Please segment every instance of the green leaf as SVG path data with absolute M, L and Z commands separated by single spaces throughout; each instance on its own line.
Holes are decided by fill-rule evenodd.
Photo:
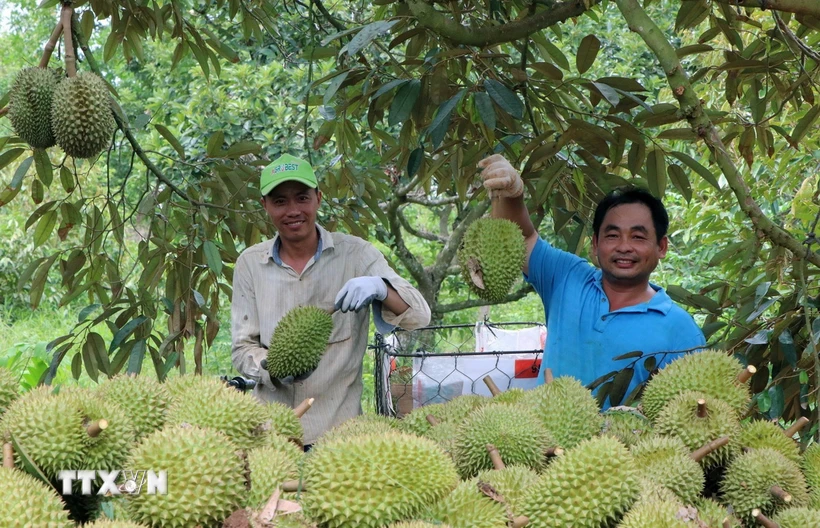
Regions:
M 76 352 L 72 359 L 71 366 L 72 377 L 73 376 L 75 380 L 79 380 L 82 374 L 82 356 L 81 352 Z
M 182 145 L 179 141 L 168 128 L 160 124 L 156 124 L 155 127 L 158 132 L 163 136 L 179 155 L 184 161 L 186 159 L 184 149 Z
M 397 92 L 390 106 L 388 118 L 388 125 L 394 126 L 403 122 L 409 117 L 421 91 L 421 81 L 417 79 L 413 79 L 401 87 Z
M 333 98 L 349 74 L 349 70 L 345 70 L 334 77 L 328 85 L 323 96 L 323 103 L 325 106 L 329 106 Z
M 386 20 L 379 20 L 363 27 L 340 51 L 340 55 L 346 53 L 350 56 L 355 55 L 381 34 L 388 32 L 391 28 L 399 22 L 398 20 L 384 21 Z
M 244 155 L 261 152 L 261 147 L 257 142 L 251 141 L 240 141 L 230 146 L 224 156 L 227 158 L 237 158 Z
M 794 339 L 787 327 L 778 337 L 778 341 L 785 358 L 787 362 L 791 367 L 796 368 L 797 366 L 797 351 L 794 343 Z
M 144 316 L 140 316 L 125 324 L 122 328 L 119 329 L 112 339 L 109 349 L 109 353 L 119 347 L 136 329 L 138 327 L 145 322 L 148 321 L 148 317 Z
M 659 148 L 655 148 L 647 155 L 647 177 L 649 189 L 652 194 L 659 198 L 663 197 L 665 190 L 667 178 L 667 172 L 664 152 Z
M 5 152 L 0 155 L 0 171 L 22 154 L 26 150 L 23 148 L 12 148 Z
M 134 345 L 131 351 L 129 359 L 128 358 L 127 374 L 139 374 L 140 372 L 146 348 L 146 340 L 138 340 Z
M 24 445 L 18 442 L 17 438 L 13 433 L 9 432 L 9 437 L 11 441 L 14 452 L 20 460 L 24 470 L 28 474 L 42 481 L 47 487 L 53 487 L 50 481 L 30 457 Z
M 475 92 L 473 95 L 473 100 L 476 110 L 485 126 L 492 131 L 496 129 L 496 117 L 495 110 L 492 104 L 490 96 L 485 92 Z
M 616 406 L 621 403 L 632 380 L 634 373 L 634 369 L 627 367 L 618 372 L 612 382 L 613 383 L 609 393 L 609 401 L 611 406 Z
M 709 260 L 708 265 L 710 267 L 716 266 L 733 256 L 737 256 L 740 252 L 753 243 L 753 239 L 745 239 L 728 245 L 723 249 L 719 251 Z
M 209 240 L 206 240 L 203 245 L 203 249 L 205 254 L 208 267 L 213 271 L 215 275 L 220 276 L 222 271 L 223 262 L 218 248 L 215 243 Z
M 433 148 L 437 148 L 445 136 L 448 129 L 452 113 L 466 92 L 466 89 L 462 89 L 453 97 L 441 104 L 437 112 L 428 129 Z
M 676 151 L 671 151 L 670 154 L 686 165 L 697 173 L 706 181 L 715 188 L 719 190 L 720 186 L 717 180 L 711 172 L 697 161 L 687 154 Z
M 34 149 L 34 155 L 35 165 L 39 179 L 45 187 L 49 187 L 53 180 L 53 170 L 50 159 L 46 150 L 44 149 Z
M 46 242 L 50 236 L 56 224 L 58 215 L 56 210 L 51 210 L 46 213 L 38 220 L 34 234 L 34 242 L 35 248 Z
M 650 374 L 654 371 L 657 366 L 657 360 L 655 356 L 649 356 L 644 360 L 643 365 L 644 369 Z
M 66 193 L 70 194 L 74 190 L 76 183 L 75 177 L 73 172 L 64 165 L 60 167 L 60 178 L 61 184 Z
M 576 56 L 576 66 L 579 74 L 585 73 L 593 64 L 599 52 L 601 44 L 599 39 L 594 35 L 590 34 L 583 38 L 579 46 Z
M 4 190 L 0 191 L 0 207 L 12 201 L 19 192 L 22 186 L 22 182 L 31 165 L 33 162 L 33 156 L 30 156 L 19 165 L 16 170 L 11 182 Z
M 642 357 L 643 351 L 637 350 L 622 354 L 612 358 L 612 361 L 618 361 Z
M 493 79 L 484 79 L 484 85 L 485 89 L 489 95 L 498 106 L 514 118 L 519 119 L 523 118 L 524 106 L 518 97 L 516 93 L 512 91 L 503 84 Z
M 371 100 L 374 100 L 385 94 L 390 91 L 411 81 L 408 79 L 396 79 L 380 86 L 378 90 L 371 96 Z
M 423 147 L 418 147 L 411 152 L 408 159 L 407 170 L 408 177 L 411 178 L 417 173 L 421 166 L 422 162 L 424 158 L 424 151 Z
M 604 83 L 592 82 L 591 84 L 595 87 L 611 106 L 616 107 L 620 102 L 620 97 L 618 91 L 614 88 Z
M 795 144 L 799 143 L 810 129 L 811 126 L 820 114 L 820 105 L 816 105 L 811 107 L 806 113 L 798 122 L 791 134 L 792 140 Z
M 208 157 L 218 157 L 222 151 L 222 146 L 224 139 L 224 132 L 220 130 L 211 135 L 208 141 L 206 150 Z
M 676 164 L 673 163 L 668 166 L 668 175 L 673 184 L 687 202 L 690 202 L 692 198 L 692 192 L 689 180 L 683 168 Z
M 608 380 L 612 377 L 617 374 L 618 371 L 612 371 L 601 376 L 590 383 L 585 387 L 589 390 L 594 390 L 603 383 Z
M 780 418 L 783 413 L 785 406 L 785 400 L 784 391 L 782 385 L 778 384 L 770 387 L 768 392 L 770 400 L 770 406 L 768 410 L 769 419 L 775 419 Z
M 101 307 L 101 304 L 95 303 L 85 307 L 79 312 L 78 317 L 78 323 L 81 323 L 87 319 L 89 315 Z
M 91 379 L 96 382 L 98 381 L 98 368 L 96 360 L 96 355 L 93 349 L 94 347 L 94 343 L 88 339 L 87 339 L 83 345 L 82 350 L 82 358 L 86 371 Z

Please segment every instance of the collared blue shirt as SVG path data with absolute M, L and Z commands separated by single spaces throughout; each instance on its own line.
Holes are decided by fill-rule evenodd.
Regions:
M 544 383 L 545 366 L 550 368 L 554 376 L 573 376 L 586 385 L 609 373 L 629 367 L 635 358 L 613 361 L 614 357 L 638 350 L 644 353 L 669 352 L 655 355 L 658 369 L 682 355 L 687 350 L 706 345 L 703 333 L 689 314 L 675 303 L 661 287 L 649 284 L 657 293 L 645 303 L 610 311 L 609 302 L 602 285 L 602 272 L 580 257 L 553 247 L 540 238 L 532 250 L 528 265 L 529 274 L 526 278 L 533 286 L 543 301 L 548 331 L 539 382 Z M 634 375 L 625 395 L 630 394 L 637 385 L 647 380 L 649 375 L 641 359 L 634 365 Z M 611 404 L 607 399 L 604 409 Z

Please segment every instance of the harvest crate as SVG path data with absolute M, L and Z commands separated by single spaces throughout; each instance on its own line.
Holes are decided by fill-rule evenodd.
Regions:
M 482 378 L 489 375 L 502 391 L 515 387 L 526 389 L 537 386 L 543 348 L 546 338 L 545 324 L 529 322 L 492 323 L 485 321 L 474 324 L 432 326 L 410 331 L 400 329 L 385 335 L 377 333 L 373 345 L 375 361 L 374 374 L 376 409 L 379 414 L 400 417 L 421 406 L 448 401 L 462 394 L 491 395 Z

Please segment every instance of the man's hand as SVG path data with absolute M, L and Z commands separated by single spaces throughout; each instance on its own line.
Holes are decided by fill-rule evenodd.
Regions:
M 343 312 L 347 312 L 351 310 L 358 311 L 368 306 L 375 300 L 382 301 L 387 298 L 388 292 L 386 283 L 381 277 L 367 276 L 352 278 L 344 285 L 335 298 L 335 309 Z
M 495 154 L 481 160 L 478 164 L 479 168 L 483 169 L 481 175 L 483 179 L 483 184 L 490 194 L 490 198 L 515 198 L 521 196 L 524 188 L 522 180 L 518 172 L 509 162 L 509 161 L 499 154 Z

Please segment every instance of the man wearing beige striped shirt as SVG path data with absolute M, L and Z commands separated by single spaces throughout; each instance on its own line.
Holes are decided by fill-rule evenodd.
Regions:
M 407 329 L 419 328 L 429 323 L 431 310 L 420 293 L 390 267 L 382 254 L 371 244 L 357 237 L 325 230 L 315 222 L 322 196 L 314 173 L 307 161 L 284 154 L 263 170 L 260 183 L 263 205 L 278 233 L 273 239 L 250 247 L 241 254 L 234 269 L 232 307 L 232 362 L 241 374 L 256 381 L 254 395 L 264 402 L 277 401 L 293 407 L 306 398 L 314 398 L 313 406 L 302 418 L 305 445 L 310 445 L 324 432 L 361 412 L 362 378 L 362 361 L 367 345 L 371 305 L 376 325 L 381 333 L 398 326 Z M 294 307 L 311 305 L 335 311 L 332 316 L 334 325 L 327 350 L 316 369 L 308 375 L 293 379 L 272 379 L 262 365 L 273 332 L 281 318 Z

